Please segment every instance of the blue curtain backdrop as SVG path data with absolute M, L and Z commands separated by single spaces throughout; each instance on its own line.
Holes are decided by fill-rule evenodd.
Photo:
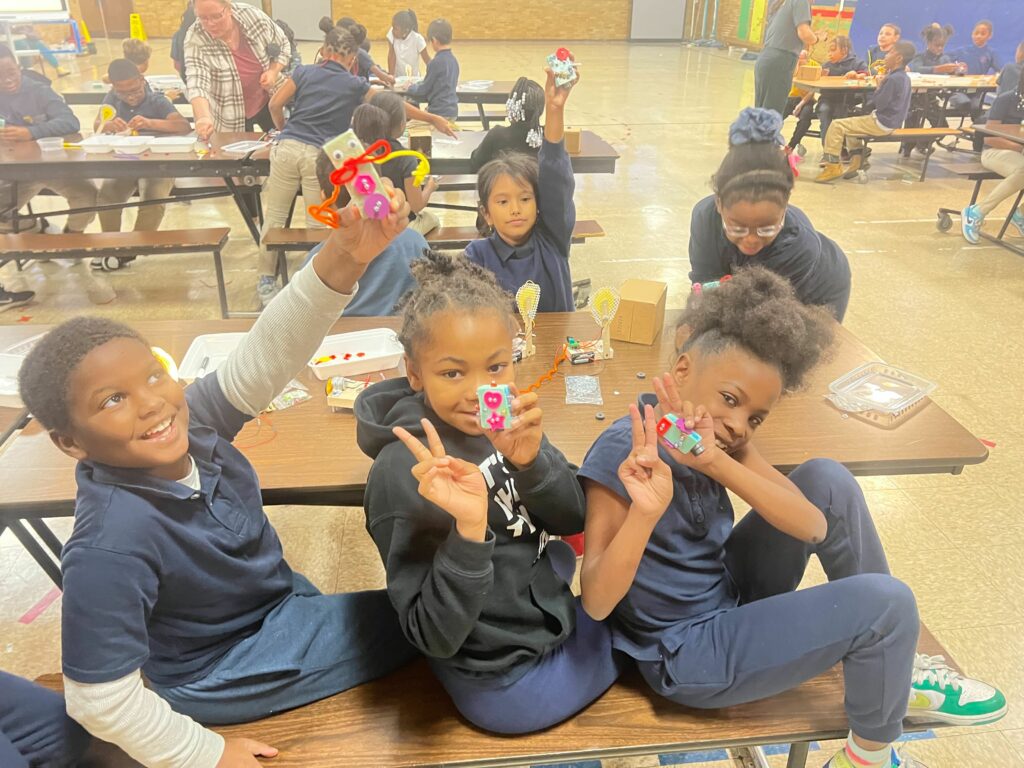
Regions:
M 994 23 L 994 36 L 989 45 L 996 50 L 1003 64 L 1012 62 L 1018 44 L 1024 40 L 1024 0 L 972 0 L 968 3 L 961 0 L 858 0 L 851 30 L 851 35 L 857 53 L 863 56 L 871 45 L 875 45 L 878 31 L 883 23 L 895 23 L 901 28 L 903 39 L 912 42 L 919 50 L 924 45 L 919 33 L 930 23 L 951 24 L 955 30 L 955 35 L 947 45 L 947 50 L 951 52 L 971 45 L 971 32 L 977 20 L 988 19 Z

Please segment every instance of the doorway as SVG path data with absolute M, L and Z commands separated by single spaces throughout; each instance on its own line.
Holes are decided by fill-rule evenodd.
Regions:
M 81 13 L 92 37 L 104 37 L 104 29 L 111 38 L 118 37 L 127 37 L 130 29 L 130 14 L 134 13 L 133 0 L 80 0 Z M 104 18 L 106 23 L 104 27 Z

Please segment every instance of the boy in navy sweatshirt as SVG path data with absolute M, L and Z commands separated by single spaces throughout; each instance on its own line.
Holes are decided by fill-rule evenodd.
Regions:
M 42 75 L 21 69 L 14 54 L 8 46 L 0 44 L 0 141 L 22 143 L 44 138 L 64 136 L 77 133 L 80 127 L 79 121 L 61 97 L 50 86 L 50 81 Z M 84 179 L 54 179 L 37 182 L 24 182 L 19 184 L 13 208 L 9 182 L 0 181 L 0 233 L 13 231 L 11 220 L 14 210 L 19 209 L 46 187 L 66 198 L 70 208 L 90 208 L 96 205 L 97 189 L 91 181 Z M 92 212 L 69 215 L 65 231 L 81 233 L 96 215 Z
M 900 40 L 885 57 L 886 75 L 880 84 L 874 98 L 874 111 L 869 115 L 836 120 L 830 125 L 825 141 L 824 161 L 826 165 L 816 181 L 820 183 L 831 181 L 840 177 L 854 178 L 862 166 L 864 155 L 864 142 L 850 134 L 884 136 L 901 127 L 907 118 L 911 99 L 911 84 L 905 68 L 917 53 L 914 44 Z M 845 141 L 851 156 L 850 166 L 844 170 L 839 156 Z
M 454 120 L 458 117 L 458 101 L 456 91 L 459 79 L 460 67 L 451 50 L 453 35 L 451 24 L 443 19 L 436 19 L 428 26 L 428 39 L 436 55 L 428 65 L 424 80 L 409 87 L 407 94 L 411 99 L 427 103 L 427 111 Z

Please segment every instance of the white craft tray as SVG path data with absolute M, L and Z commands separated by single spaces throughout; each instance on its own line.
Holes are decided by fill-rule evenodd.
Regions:
M 215 370 L 224 363 L 232 351 L 238 346 L 245 334 L 244 332 L 209 334 L 197 336 L 193 341 L 185 355 L 179 367 L 179 379 L 193 381 L 198 377 L 201 371 L 205 375 Z
M 403 358 L 404 350 L 394 331 L 386 328 L 378 328 L 326 337 L 309 363 L 309 367 L 318 379 L 325 380 L 333 376 L 356 376 L 371 372 L 389 370 L 397 367 Z M 332 354 L 337 358 L 331 362 L 317 365 L 313 361 Z M 343 359 L 346 354 L 351 355 L 348 360 Z

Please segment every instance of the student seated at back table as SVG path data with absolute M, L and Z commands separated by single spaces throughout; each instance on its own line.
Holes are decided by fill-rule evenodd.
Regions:
M 1000 72 L 1002 64 L 998 55 L 988 44 L 994 32 L 992 21 L 982 20 L 977 23 L 972 32 L 972 44 L 953 53 L 958 62 L 966 63 L 966 75 L 987 75 Z M 968 110 L 973 120 L 981 118 L 984 98 L 982 93 L 971 95 L 964 93 L 954 93 L 949 100 L 949 110 Z
M 424 255 L 429 247 L 422 234 L 409 227 L 395 237 L 367 267 L 360 280 L 360 290 L 344 308 L 341 316 L 386 316 L 396 314 L 399 300 L 416 285 L 409 268 L 412 262 Z M 317 177 L 325 201 L 334 194 L 334 185 L 329 176 L 336 169 L 327 154 L 321 150 L 316 162 Z M 325 245 L 317 244 L 312 248 L 303 264 L 308 264 Z M 342 188 L 339 198 L 348 199 L 347 191 Z
M 714 290 L 691 296 L 677 329 L 675 362 L 671 371 L 653 379 L 660 415 L 675 414 L 684 432 L 697 431 L 703 450 L 699 455 L 667 446 L 659 436 L 654 408 L 648 403 L 642 416 L 635 405 L 596 440 L 578 473 L 587 497 L 586 548 L 581 577 L 583 606 L 593 620 L 611 619 L 614 647 L 633 659 L 652 691 L 679 705 L 702 709 L 731 707 L 788 691 L 842 663 L 849 734 L 845 746 L 829 759 L 825 768 L 926 768 L 895 746 L 906 716 L 961 725 L 980 725 L 997 721 L 1007 714 L 1006 697 L 990 685 L 958 675 L 943 659 L 915 653 L 919 635 L 918 609 L 912 590 L 892 576 L 861 488 L 845 466 L 827 459 L 810 459 L 785 477 L 759 453 L 754 435 L 785 393 L 796 389 L 832 345 L 833 325 L 825 310 L 799 304 L 788 282 L 754 266 Z M 811 556 L 816 555 L 829 582 L 798 590 Z M 729 491 L 751 507 L 737 524 Z
M 115 59 L 109 65 L 108 74 L 112 87 L 102 104 L 114 107 L 116 116 L 106 121 L 102 120 L 103 106 L 94 121 L 94 130 L 100 133 L 113 134 L 135 131 L 146 133 L 183 135 L 191 132 L 191 126 L 166 97 L 151 90 L 135 64 L 125 59 Z M 137 179 L 105 179 L 101 182 L 98 199 L 100 205 L 112 205 L 126 203 L 137 187 L 141 201 L 167 198 L 174 184 L 174 177 L 145 177 Z M 165 205 L 138 206 L 134 231 L 154 231 L 158 229 L 165 212 Z M 123 210 L 100 211 L 99 217 L 102 232 L 116 232 L 121 230 Z M 89 263 L 93 269 L 104 269 L 104 259 L 96 258 Z M 134 256 L 118 259 L 118 269 L 133 260 Z
M 823 92 L 815 104 L 813 91 L 810 91 L 795 107 L 792 114 L 798 118 L 798 124 L 788 145 L 790 149 L 795 149 L 800 143 L 809 130 L 814 116 L 818 117 L 820 125 L 820 135 L 823 144 L 831 120 L 846 117 L 851 110 L 853 98 L 851 94 Z M 851 39 L 846 36 L 837 36 L 830 41 L 828 51 L 828 59 L 822 67 L 822 75 L 835 77 L 867 71 L 867 65 L 853 53 Z
M 793 170 L 782 150 L 781 119 L 770 111 L 747 108 L 730 128 L 730 149 L 712 180 L 715 194 L 697 202 L 692 211 L 689 246 L 690 280 L 695 283 L 714 281 L 749 266 L 760 265 L 787 279 L 793 286 L 800 301 L 810 305 L 825 305 L 841 323 L 850 298 L 851 274 L 846 256 L 836 243 L 816 230 L 804 212 L 789 203 L 795 182 Z
M 573 198 L 575 182 L 572 166 L 564 145 L 564 108 L 571 89 L 579 82 L 579 77 L 567 87 L 556 87 L 553 72 L 546 68 L 545 100 L 547 116 L 544 128 L 544 139 L 537 158 L 515 153 L 505 154 L 483 166 L 478 175 L 478 192 L 480 211 L 489 232 L 486 238 L 471 242 L 466 250 L 466 257 L 494 272 L 503 289 L 513 294 L 530 279 L 541 287 L 539 312 L 573 311 L 572 282 L 569 259 L 576 214 Z
M 421 82 L 409 86 L 405 93 L 411 99 L 418 102 L 426 102 L 426 108 L 428 112 L 442 116 L 452 121 L 458 118 L 458 104 L 457 89 L 460 72 L 460 67 L 452 51 L 453 32 L 451 24 L 444 19 L 436 19 L 429 24 L 427 37 L 435 55 L 428 65 L 425 77 Z
M 79 120 L 60 96 L 51 89 L 49 79 L 30 71 L 23 71 L 9 47 L 0 42 L 0 117 L 4 122 L 4 127 L 0 128 L 0 141 L 27 142 L 42 138 L 66 136 L 77 132 L 80 127 Z M 60 179 L 59 164 L 54 164 L 54 178 L 44 181 L 19 183 L 15 210 L 21 208 L 43 189 L 49 189 L 67 198 L 69 208 L 87 208 L 96 206 L 97 189 L 91 181 L 84 179 Z M 0 232 L 13 232 L 10 182 L 0 181 Z M 92 211 L 69 215 L 64 232 L 83 232 L 96 214 Z M 19 229 L 32 229 L 30 222 L 24 219 L 19 222 Z
M 1015 61 L 1006 65 L 1001 71 L 997 81 L 997 96 L 1007 92 L 1015 91 L 1021 72 L 1024 67 L 1024 40 L 1017 47 L 1015 54 Z
M 902 41 L 895 44 L 885 59 L 886 73 L 872 100 L 874 110 L 870 115 L 841 119 L 832 123 L 826 136 L 823 159 L 825 166 L 815 181 L 821 183 L 831 181 L 840 177 L 855 178 L 863 163 L 865 150 L 863 140 L 856 138 L 848 138 L 850 134 L 861 134 L 871 136 L 886 136 L 903 126 L 909 112 L 912 92 L 910 80 L 905 69 L 906 63 L 913 59 L 917 49 L 910 43 Z M 845 142 L 849 150 L 851 159 L 848 168 L 842 168 L 840 153 Z
M 892 22 L 881 25 L 877 38 L 877 44 L 869 48 L 866 59 L 870 74 L 876 74 L 894 45 L 901 40 L 901 28 Z
M 981 201 L 964 209 L 961 216 L 962 230 L 965 239 L 972 244 L 980 243 L 980 229 L 985 217 L 995 209 L 1001 202 L 1018 194 L 1024 187 L 1024 145 L 1000 137 L 984 135 L 985 148 L 981 156 L 982 166 L 1003 176 L 1003 180 Z M 988 114 L 987 127 L 1010 126 L 1020 126 L 1024 120 L 1024 70 L 1019 76 L 1016 90 L 997 97 Z M 1013 213 L 1011 222 L 1020 235 L 1024 238 L 1024 203 L 1021 208 Z
M 216 724 L 247 722 L 314 701 L 388 673 L 413 657 L 385 591 L 324 595 L 287 565 L 278 536 L 264 512 L 256 471 L 232 441 L 307 363 L 355 291 L 366 267 L 407 224 L 408 209 L 400 192 L 394 191 L 386 220 L 365 220 L 351 207 L 316 257 L 269 306 L 221 367 L 184 388 L 170 377 L 135 330 L 107 319 L 79 317 L 50 330 L 26 357 L 19 375 L 20 396 L 60 450 L 78 461 L 74 530 L 63 549 L 62 655 L 67 712 L 95 736 L 115 744 L 146 766 L 256 766 L 253 755 L 274 756 L 276 749 L 249 739 L 225 739 L 193 721 Z

